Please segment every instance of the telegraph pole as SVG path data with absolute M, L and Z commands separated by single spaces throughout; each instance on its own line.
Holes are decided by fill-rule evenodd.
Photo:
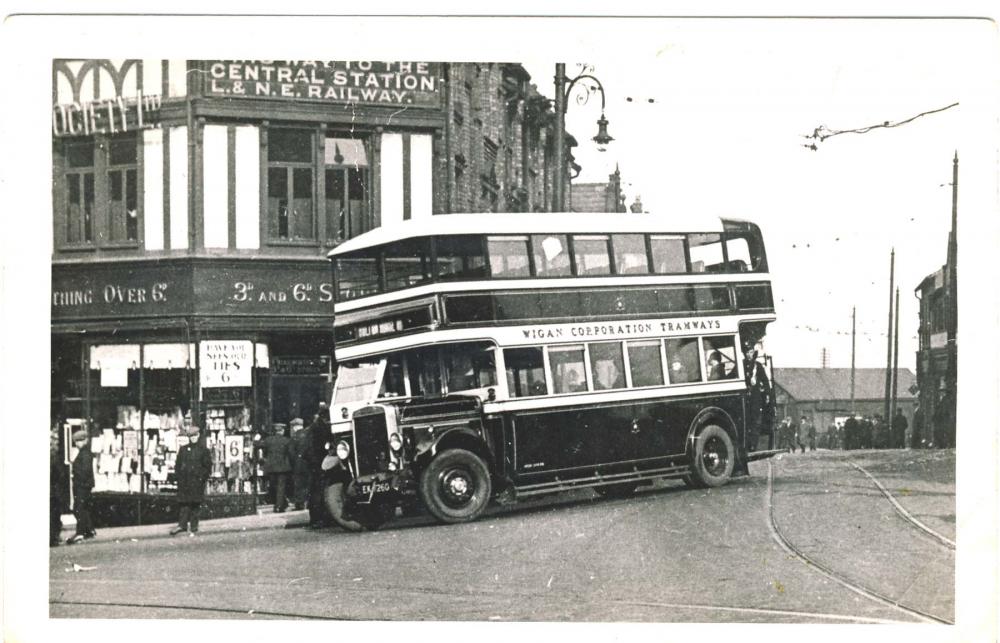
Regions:
M 852 417 L 856 414 L 855 401 L 855 361 L 856 339 L 856 306 L 852 307 L 852 308 L 851 361 L 850 395 L 851 397 L 851 411 Z
M 888 319 L 887 342 L 887 355 L 885 381 L 885 392 L 884 415 L 888 416 L 890 412 L 891 396 L 892 361 L 893 349 L 892 342 L 893 320 L 894 315 L 893 302 L 894 278 L 894 247 L 891 252 L 890 264 L 889 305 Z
M 899 342 L 899 288 L 897 287 L 895 293 L 895 323 L 893 339 L 893 349 L 892 390 L 890 416 L 886 419 L 891 427 L 891 420 L 895 416 L 897 405 L 898 383 L 898 362 L 899 356 L 898 352 Z

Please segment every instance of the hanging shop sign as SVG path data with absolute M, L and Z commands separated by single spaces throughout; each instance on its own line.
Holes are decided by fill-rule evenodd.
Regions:
M 441 107 L 441 63 L 421 62 L 238 60 L 207 61 L 206 94 L 214 96 L 262 98 L 285 100 L 309 100 L 334 103 Z
M 294 376 L 321 376 L 330 374 L 330 356 L 276 356 L 271 359 L 271 371 L 273 375 Z
M 200 382 L 202 388 L 225 387 L 248 387 L 252 385 L 252 373 L 254 354 L 252 341 L 234 340 L 208 340 L 199 343 L 199 360 Z
M 120 96 L 97 100 L 54 105 L 52 113 L 52 129 L 54 137 L 77 136 L 87 136 L 97 134 L 115 134 L 159 127 L 159 114 L 161 106 L 161 97 L 157 95 L 147 95 L 137 92 L 136 96 L 126 97 Z

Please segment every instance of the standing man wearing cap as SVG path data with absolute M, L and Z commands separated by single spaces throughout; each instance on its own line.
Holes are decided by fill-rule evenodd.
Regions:
M 289 448 L 293 471 L 293 480 L 292 493 L 294 505 L 297 510 L 305 508 L 309 493 L 310 481 L 309 458 L 308 451 L 310 447 L 308 431 L 304 430 L 304 421 L 300 418 L 295 418 L 290 421 L 291 433 L 291 442 Z
M 96 536 L 91 519 L 91 493 L 95 483 L 93 469 L 93 457 L 90 447 L 89 435 L 87 429 L 81 429 L 73 433 L 72 440 L 77 452 L 72 463 L 72 469 L 73 509 L 76 520 L 76 534 L 67 540 L 68 546 Z
M 170 534 L 175 535 L 187 530 L 192 537 L 198 530 L 200 507 L 204 499 L 205 486 L 211 472 L 211 456 L 207 448 L 199 441 L 200 431 L 199 427 L 193 425 L 187 428 L 188 443 L 180 448 L 177 455 L 175 467 L 175 474 L 177 482 L 177 501 L 179 509 L 179 517 L 178 526 L 171 530 Z

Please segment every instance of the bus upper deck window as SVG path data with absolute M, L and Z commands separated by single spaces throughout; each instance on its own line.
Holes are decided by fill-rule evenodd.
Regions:
M 491 274 L 494 277 L 530 277 L 530 270 L 528 244 L 528 236 L 499 236 L 488 238 L 488 249 Z
M 579 235 L 573 237 L 575 263 L 576 263 L 576 275 L 606 275 L 611 273 L 609 247 L 609 238 L 605 235 Z
M 365 256 L 343 257 L 336 260 L 337 281 L 338 285 L 337 296 L 338 301 L 345 301 L 376 294 L 380 291 L 378 266 L 376 256 Z
M 724 262 L 723 247 L 721 235 L 716 233 L 688 234 L 688 242 L 691 265 L 691 272 L 697 273 L 702 272 L 723 272 L 725 267 Z
M 745 222 L 727 221 L 725 225 L 726 233 L 726 247 L 728 258 L 727 272 L 767 272 L 764 248 L 759 228 L 754 224 Z
M 481 237 L 472 235 L 438 237 L 435 241 L 436 246 L 437 276 L 442 279 L 478 279 L 486 276 L 486 261 Z
M 653 235 L 650 239 L 654 272 L 658 274 L 683 273 L 687 271 L 684 247 L 684 239 L 680 237 L 661 236 Z
M 567 276 L 571 274 L 571 268 L 568 250 L 567 235 L 532 235 L 531 239 L 534 258 L 535 272 L 536 276 Z
M 641 234 L 617 234 L 612 236 L 612 243 L 614 254 L 617 274 L 649 274 L 649 265 L 646 249 L 645 236 Z
M 430 279 L 430 238 L 424 237 L 389 244 L 385 247 L 384 266 L 387 290 L 391 291 L 410 287 Z

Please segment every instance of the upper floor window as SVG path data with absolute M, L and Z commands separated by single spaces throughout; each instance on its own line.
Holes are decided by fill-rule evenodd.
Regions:
M 95 197 L 95 145 L 93 140 L 69 143 L 64 148 L 64 170 L 66 235 L 64 241 L 70 244 L 93 243 L 93 228 Z
M 374 227 L 369 205 L 370 183 L 370 168 L 368 151 L 364 140 L 344 136 L 326 135 L 324 150 L 324 162 L 326 235 L 327 239 L 341 241 L 352 238 L 370 230 Z
M 109 239 L 113 242 L 134 242 L 138 240 L 138 149 L 136 137 L 132 136 L 111 139 L 108 154 L 108 199 Z
M 276 240 L 315 240 L 314 208 L 313 147 L 314 133 L 309 130 L 275 128 L 268 131 L 267 208 L 269 237 Z
M 644 234 L 621 234 L 612 236 L 612 240 L 617 274 L 649 274 L 649 268 L 645 238 Z

